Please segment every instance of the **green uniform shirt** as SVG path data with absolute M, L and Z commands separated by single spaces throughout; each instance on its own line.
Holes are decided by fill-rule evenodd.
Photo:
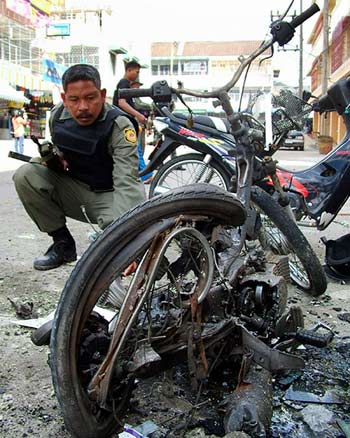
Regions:
M 128 117 L 124 116 L 118 116 L 114 121 L 112 131 L 107 142 L 108 151 L 113 160 L 113 213 L 116 218 L 145 199 L 145 192 L 144 187 L 138 176 L 138 166 L 137 137 L 134 127 Z M 105 103 L 99 120 L 105 120 L 108 111 L 113 107 L 109 104 Z M 59 120 L 63 120 L 72 118 L 68 110 L 64 108 Z M 50 119 L 50 130 L 52 134 L 52 123 L 54 115 L 61 104 L 53 108 Z M 135 133 L 134 137 L 131 133 Z

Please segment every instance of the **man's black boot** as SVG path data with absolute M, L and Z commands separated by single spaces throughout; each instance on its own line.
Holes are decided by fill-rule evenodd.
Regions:
M 75 242 L 69 231 L 66 227 L 65 227 L 48 234 L 53 237 L 54 242 L 48 249 L 46 253 L 42 256 L 37 257 L 34 261 L 34 268 L 38 270 L 48 270 L 56 268 L 63 264 L 71 262 L 77 259 L 76 247 Z
M 48 270 L 56 268 L 63 264 L 71 262 L 76 260 L 77 256 L 75 242 L 59 241 L 53 243 L 48 249 L 46 253 L 42 256 L 37 257 L 34 261 L 34 268 L 38 270 Z

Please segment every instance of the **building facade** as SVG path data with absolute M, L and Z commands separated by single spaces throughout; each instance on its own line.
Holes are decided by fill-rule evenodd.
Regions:
M 124 63 L 119 55 L 128 53 L 111 38 L 111 29 L 116 26 L 111 7 L 112 1 L 90 0 L 88 4 L 79 0 L 0 0 L 0 80 L 7 84 L 7 89 L 13 88 L 13 100 L 0 99 L 0 137 L 9 139 L 11 127 L 10 121 L 12 112 L 25 106 L 29 117 L 30 133 L 40 137 L 45 136 L 47 110 L 60 101 L 62 73 L 70 66 L 77 63 L 90 63 L 101 71 L 103 86 L 107 88 L 110 99 L 117 83 L 124 73 Z M 23 99 L 18 99 L 17 90 L 22 90 Z M 40 17 L 37 12 L 41 11 Z
M 319 97 L 323 94 L 325 85 L 328 87 L 338 80 L 350 76 L 350 4 L 348 0 L 328 0 L 324 2 L 324 7 L 313 29 L 308 41 L 312 46 L 311 52 L 313 59 L 310 71 L 311 79 L 311 91 L 314 96 Z M 315 113 L 314 122 L 314 130 L 319 132 L 323 135 L 328 135 L 332 137 L 334 142 L 337 143 L 341 140 L 345 133 L 345 127 L 341 117 L 335 113 L 331 113 L 324 119 L 319 114 Z M 324 26 L 328 21 L 328 26 Z
M 29 133 L 42 137 L 45 126 L 46 111 L 51 108 L 53 103 L 52 94 L 52 84 L 43 80 L 42 71 L 42 61 L 44 54 L 41 49 L 33 44 L 39 31 L 46 28 L 50 15 L 51 7 L 55 6 L 60 7 L 64 4 L 64 0 L 0 0 L 0 80 L 3 85 L 2 89 L 6 89 L 6 93 L 0 93 L 0 138 L 9 138 L 11 129 L 11 116 L 14 111 L 26 107 L 29 123 Z
M 177 83 L 181 82 L 185 88 L 201 91 L 209 91 L 222 86 L 230 81 L 234 73 L 241 64 L 240 58 L 247 56 L 260 45 L 262 41 L 197 41 L 195 42 L 153 42 L 151 48 L 151 76 L 150 81 L 166 79 L 172 87 L 177 87 Z M 247 107 L 249 96 L 259 91 L 271 91 L 271 86 L 273 82 L 272 61 L 268 59 L 261 63 L 262 59 L 268 57 L 264 53 L 252 63 L 245 83 L 243 100 L 241 104 L 242 109 Z M 211 113 L 216 111 L 208 100 L 190 96 L 184 96 L 184 100 L 194 111 Z M 243 82 L 243 77 L 239 82 L 230 92 L 231 101 L 234 108 L 238 109 Z M 184 109 L 179 101 L 176 108 Z

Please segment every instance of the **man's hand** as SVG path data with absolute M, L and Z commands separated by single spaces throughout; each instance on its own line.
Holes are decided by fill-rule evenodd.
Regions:
M 144 125 L 147 123 L 147 119 L 143 114 L 139 113 L 136 115 L 137 121 L 138 119 L 139 124 Z

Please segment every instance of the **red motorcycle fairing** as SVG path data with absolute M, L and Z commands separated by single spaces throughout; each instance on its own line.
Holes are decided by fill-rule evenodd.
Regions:
M 278 169 L 277 170 L 277 176 L 279 180 L 282 187 L 286 189 L 295 191 L 299 193 L 306 199 L 309 197 L 310 193 L 306 185 L 299 181 L 297 177 L 295 177 L 293 173 L 286 170 Z M 272 184 L 271 178 L 268 184 Z
M 318 163 L 312 167 L 301 171 L 291 172 L 284 169 L 277 169 L 277 175 L 282 187 L 287 191 L 297 193 L 304 198 L 308 214 L 311 218 L 316 220 L 318 229 L 323 230 L 329 225 L 336 216 L 350 195 L 350 142 L 349 137 L 345 137 L 339 146 Z M 273 186 L 271 179 L 267 178 L 262 184 L 267 190 Z

